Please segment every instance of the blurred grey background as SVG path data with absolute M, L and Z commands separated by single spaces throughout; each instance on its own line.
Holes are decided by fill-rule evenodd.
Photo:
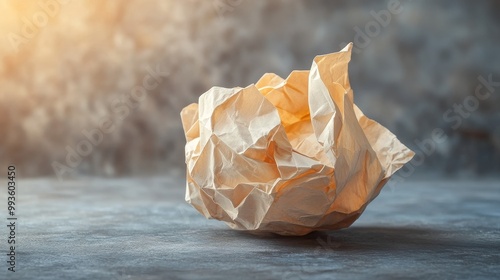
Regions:
M 76 0 L 16 1 L 2 0 L 0 24 L 0 165 L 14 164 L 23 176 L 60 176 L 64 178 L 76 175 L 125 176 L 166 174 L 184 169 L 184 137 L 179 116 L 180 110 L 213 86 L 244 86 L 256 82 L 265 72 L 274 72 L 285 78 L 293 69 L 309 69 L 314 56 L 340 50 L 346 43 L 354 41 L 355 47 L 349 73 L 357 104 L 367 115 L 390 129 L 419 156 L 404 171 L 405 176 L 498 176 L 500 172 L 500 51 L 500 3 L 496 1 L 364 1 L 302 1 L 226 0 L 192 1 L 140 0 L 118 1 Z M 438 141 L 433 141 L 433 131 L 442 132 Z M 132 94 L 141 97 L 136 100 L 130 98 Z

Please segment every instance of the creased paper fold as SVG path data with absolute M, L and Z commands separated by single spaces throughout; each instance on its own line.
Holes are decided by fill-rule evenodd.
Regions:
M 265 74 L 256 84 L 243 88 L 229 88 L 214 87 L 200 96 L 198 104 L 192 104 L 182 109 L 181 116 L 187 142 L 186 147 L 187 181 L 186 200 L 206 217 L 225 221 L 232 229 L 271 232 L 283 235 L 304 235 L 314 230 L 346 228 L 361 215 L 368 203 L 376 197 L 389 177 L 413 157 L 414 153 L 405 146 L 386 128 L 365 116 L 353 102 L 353 92 L 349 84 L 348 69 L 352 46 L 352 42 L 340 52 L 319 56 L 314 59 L 310 71 L 293 71 L 286 80 L 274 74 Z

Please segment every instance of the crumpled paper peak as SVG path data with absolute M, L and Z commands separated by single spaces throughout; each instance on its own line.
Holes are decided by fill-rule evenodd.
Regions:
M 271 73 L 264 74 L 256 84 L 243 88 L 229 88 L 214 87 L 200 96 L 198 104 L 192 104 L 182 109 L 181 116 L 187 142 L 186 147 L 187 180 L 186 201 L 206 217 L 223 221 L 233 229 L 260 232 L 272 232 L 283 235 L 304 235 L 315 230 L 347 228 L 361 215 L 368 203 L 376 197 L 391 175 L 412 158 L 414 153 L 405 146 L 386 128 L 365 116 L 353 102 L 353 92 L 349 84 L 348 69 L 352 46 L 352 42 L 339 52 L 315 57 L 310 71 L 294 71 L 285 79 Z

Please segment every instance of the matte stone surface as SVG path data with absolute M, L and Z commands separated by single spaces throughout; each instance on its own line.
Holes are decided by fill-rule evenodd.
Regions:
M 207 220 L 184 202 L 184 180 L 169 178 L 95 179 L 59 182 L 49 179 L 19 179 L 16 273 L 7 272 L 6 262 L 2 261 L 0 279 L 273 279 L 380 279 L 403 278 L 411 279 L 432 278 L 436 279 L 457 278 L 496 278 L 500 272 L 500 183 L 496 181 L 434 181 L 404 182 L 395 187 L 386 187 L 356 223 L 347 230 L 314 233 L 304 237 L 257 236 L 231 230 L 222 222 Z M 0 194 L 1 218 L 6 224 L 6 187 Z M 7 248 L 7 230 L 3 225 L 1 247 L 3 256 Z

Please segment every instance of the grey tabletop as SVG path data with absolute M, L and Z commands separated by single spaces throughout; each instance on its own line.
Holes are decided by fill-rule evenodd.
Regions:
M 60 182 L 52 179 L 19 179 L 16 238 L 16 272 L 7 272 L 7 263 L 2 261 L 0 279 L 256 279 L 383 279 L 404 278 L 413 279 L 432 278 L 443 279 L 468 278 L 481 279 L 496 278 L 500 273 L 500 183 L 494 180 L 470 181 L 409 181 L 385 189 L 352 227 L 340 231 L 318 232 L 302 237 L 258 236 L 231 230 L 222 222 L 206 219 L 184 202 L 184 179 L 176 177 L 158 178 L 83 179 Z M 0 196 L 2 209 L 0 217 L 7 224 L 6 187 Z M 2 256 L 7 250 L 7 227 L 2 227 Z

